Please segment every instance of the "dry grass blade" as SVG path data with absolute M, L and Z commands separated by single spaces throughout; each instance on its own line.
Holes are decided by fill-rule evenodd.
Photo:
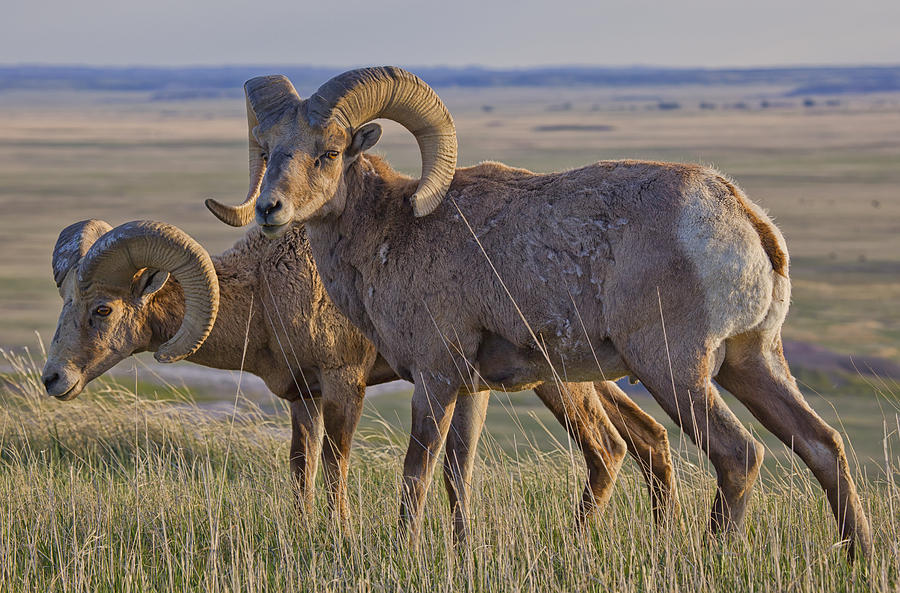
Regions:
M 753 499 L 745 535 L 711 540 L 705 533 L 706 506 L 714 484 L 708 474 L 683 457 L 677 459 L 686 527 L 653 528 L 643 484 L 636 470 L 624 470 L 608 513 L 584 531 L 573 530 L 572 497 L 573 487 L 584 479 L 579 465 L 563 442 L 544 454 L 525 450 L 508 456 L 491 437 L 483 441 L 484 460 L 476 474 L 470 557 L 449 548 L 449 523 L 442 495 L 429 497 L 420 555 L 411 555 L 396 546 L 396 486 L 402 447 L 392 423 L 385 420 L 360 434 L 351 471 L 352 528 L 340 535 L 324 512 L 301 518 L 296 512 L 288 476 L 285 422 L 252 411 L 236 413 L 230 439 L 231 417 L 184 403 L 149 401 L 122 387 L 97 387 L 72 402 L 60 403 L 45 396 L 37 379 L 39 366 L 27 356 L 3 353 L 9 373 L 4 375 L 0 418 L 0 590 L 46 591 L 421 590 L 440 591 L 703 590 L 895 590 L 900 572 L 900 490 L 896 452 L 900 422 L 895 413 L 884 417 L 884 471 L 875 479 L 857 476 L 876 531 L 875 556 L 870 566 L 845 564 L 823 496 L 806 473 L 778 472 L 765 476 Z

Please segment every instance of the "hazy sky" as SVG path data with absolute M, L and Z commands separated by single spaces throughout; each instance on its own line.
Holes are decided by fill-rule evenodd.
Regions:
M 742 0 L 619 1 L 585 0 L 525 0 L 498 2 L 490 0 L 452 0 L 441 2 L 398 0 L 257 0 L 253 2 L 230 0 L 48 0 L 4 1 L 0 39 L 0 63 L 51 63 L 112 65 L 267 64 L 361 65 L 387 63 L 405 65 L 483 65 L 497 67 L 554 64 L 702 66 L 736 66 L 814 64 L 900 63 L 900 0 Z

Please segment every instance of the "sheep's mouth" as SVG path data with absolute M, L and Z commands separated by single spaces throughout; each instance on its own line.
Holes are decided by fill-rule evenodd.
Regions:
M 72 399 L 78 395 L 81 391 L 80 386 L 80 381 L 76 381 L 70 388 L 63 393 L 57 395 L 53 395 L 54 398 L 60 401 L 66 401 Z
M 260 228 L 265 236 L 269 238 L 276 238 L 282 235 L 290 224 L 290 220 L 289 222 L 280 224 L 259 224 Z

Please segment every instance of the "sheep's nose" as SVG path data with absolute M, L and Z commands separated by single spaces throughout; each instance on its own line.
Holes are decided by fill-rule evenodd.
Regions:
M 49 392 L 54 384 L 59 380 L 60 376 L 58 372 L 48 372 L 43 375 L 42 379 L 46 390 Z
M 281 200 L 275 200 L 269 204 L 265 208 L 265 214 L 267 215 L 271 213 L 276 212 L 281 209 L 282 205 Z
M 264 203 L 259 203 L 257 206 L 257 210 L 263 220 L 268 221 L 270 216 L 279 212 L 283 207 L 283 202 L 279 199 L 275 198 L 269 200 Z

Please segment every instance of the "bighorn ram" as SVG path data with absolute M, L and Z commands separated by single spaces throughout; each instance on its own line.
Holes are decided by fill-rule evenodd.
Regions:
M 763 449 L 730 411 L 711 382 L 713 378 L 745 404 L 764 425 L 797 452 L 823 486 L 842 537 L 868 555 L 872 538 L 839 435 L 804 400 L 782 355 L 781 330 L 789 305 L 788 257 L 783 238 L 768 216 L 719 172 L 696 165 L 610 160 L 562 173 L 538 174 L 492 162 L 457 170 L 454 121 L 437 95 L 418 77 L 395 67 L 352 70 L 333 78 L 303 101 L 285 76 L 256 77 L 245 84 L 249 120 L 250 190 L 245 203 L 231 208 L 210 200 L 208 206 L 222 221 L 240 226 L 255 219 L 267 234 L 275 235 L 294 221 L 304 221 L 318 268 L 335 303 L 366 335 L 400 376 L 415 382 L 412 436 L 405 463 L 401 515 L 416 525 L 433 468 L 460 389 L 499 385 L 510 388 L 561 377 L 570 382 L 635 375 L 709 456 L 718 474 L 718 492 L 711 511 L 711 529 L 728 529 L 742 523 L 750 490 L 762 461 Z M 422 177 L 418 181 L 399 174 L 380 158 L 364 154 L 381 137 L 376 118 L 394 119 L 413 133 L 422 152 Z M 581 512 L 604 499 L 587 493 Z
M 241 369 L 260 376 L 275 395 L 290 401 L 292 420 L 291 466 L 303 502 L 308 506 L 312 501 L 319 450 L 323 458 L 332 506 L 341 522 L 348 518 L 346 480 L 351 439 L 360 416 L 365 386 L 398 378 L 361 333 L 332 305 L 317 274 L 302 225 L 293 225 L 275 242 L 254 229 L 222 255 L 212 257 L 184 232 L 170 225 L 145 221 L 127 223 L 114 229 L 101 220 L 86 220 L 62 230 L 53 253 L 53 274 L 65 302 L 42 377 L 48 392 L 61 400 L 76 397 L 87 383 L 136 351 L 155 351 L 159 360 L 182 359 L 214 368 Z M 655 515 L 674 504 L 671 460 L 665 429 L 642 411 L 613 383 L 597 382 L 597 393 L 590 383 L 567 386 L 575 397 L 593 406 L 598 393 L 624 443 L 614 428 L 594 437 L 591 461 L 602 461 L 603 444 L 617 457 L 625 446 L 639 461 L 649 486 Z M 467 489 L 488 400 L 487 392 L 464 398 L 454 412 L 444 471 L 458 536 L 464 536 Z M 614 474 L 609 474 L 605 486 L 612 488 Z M 553 398 L 557 391 L 538 386 Z

